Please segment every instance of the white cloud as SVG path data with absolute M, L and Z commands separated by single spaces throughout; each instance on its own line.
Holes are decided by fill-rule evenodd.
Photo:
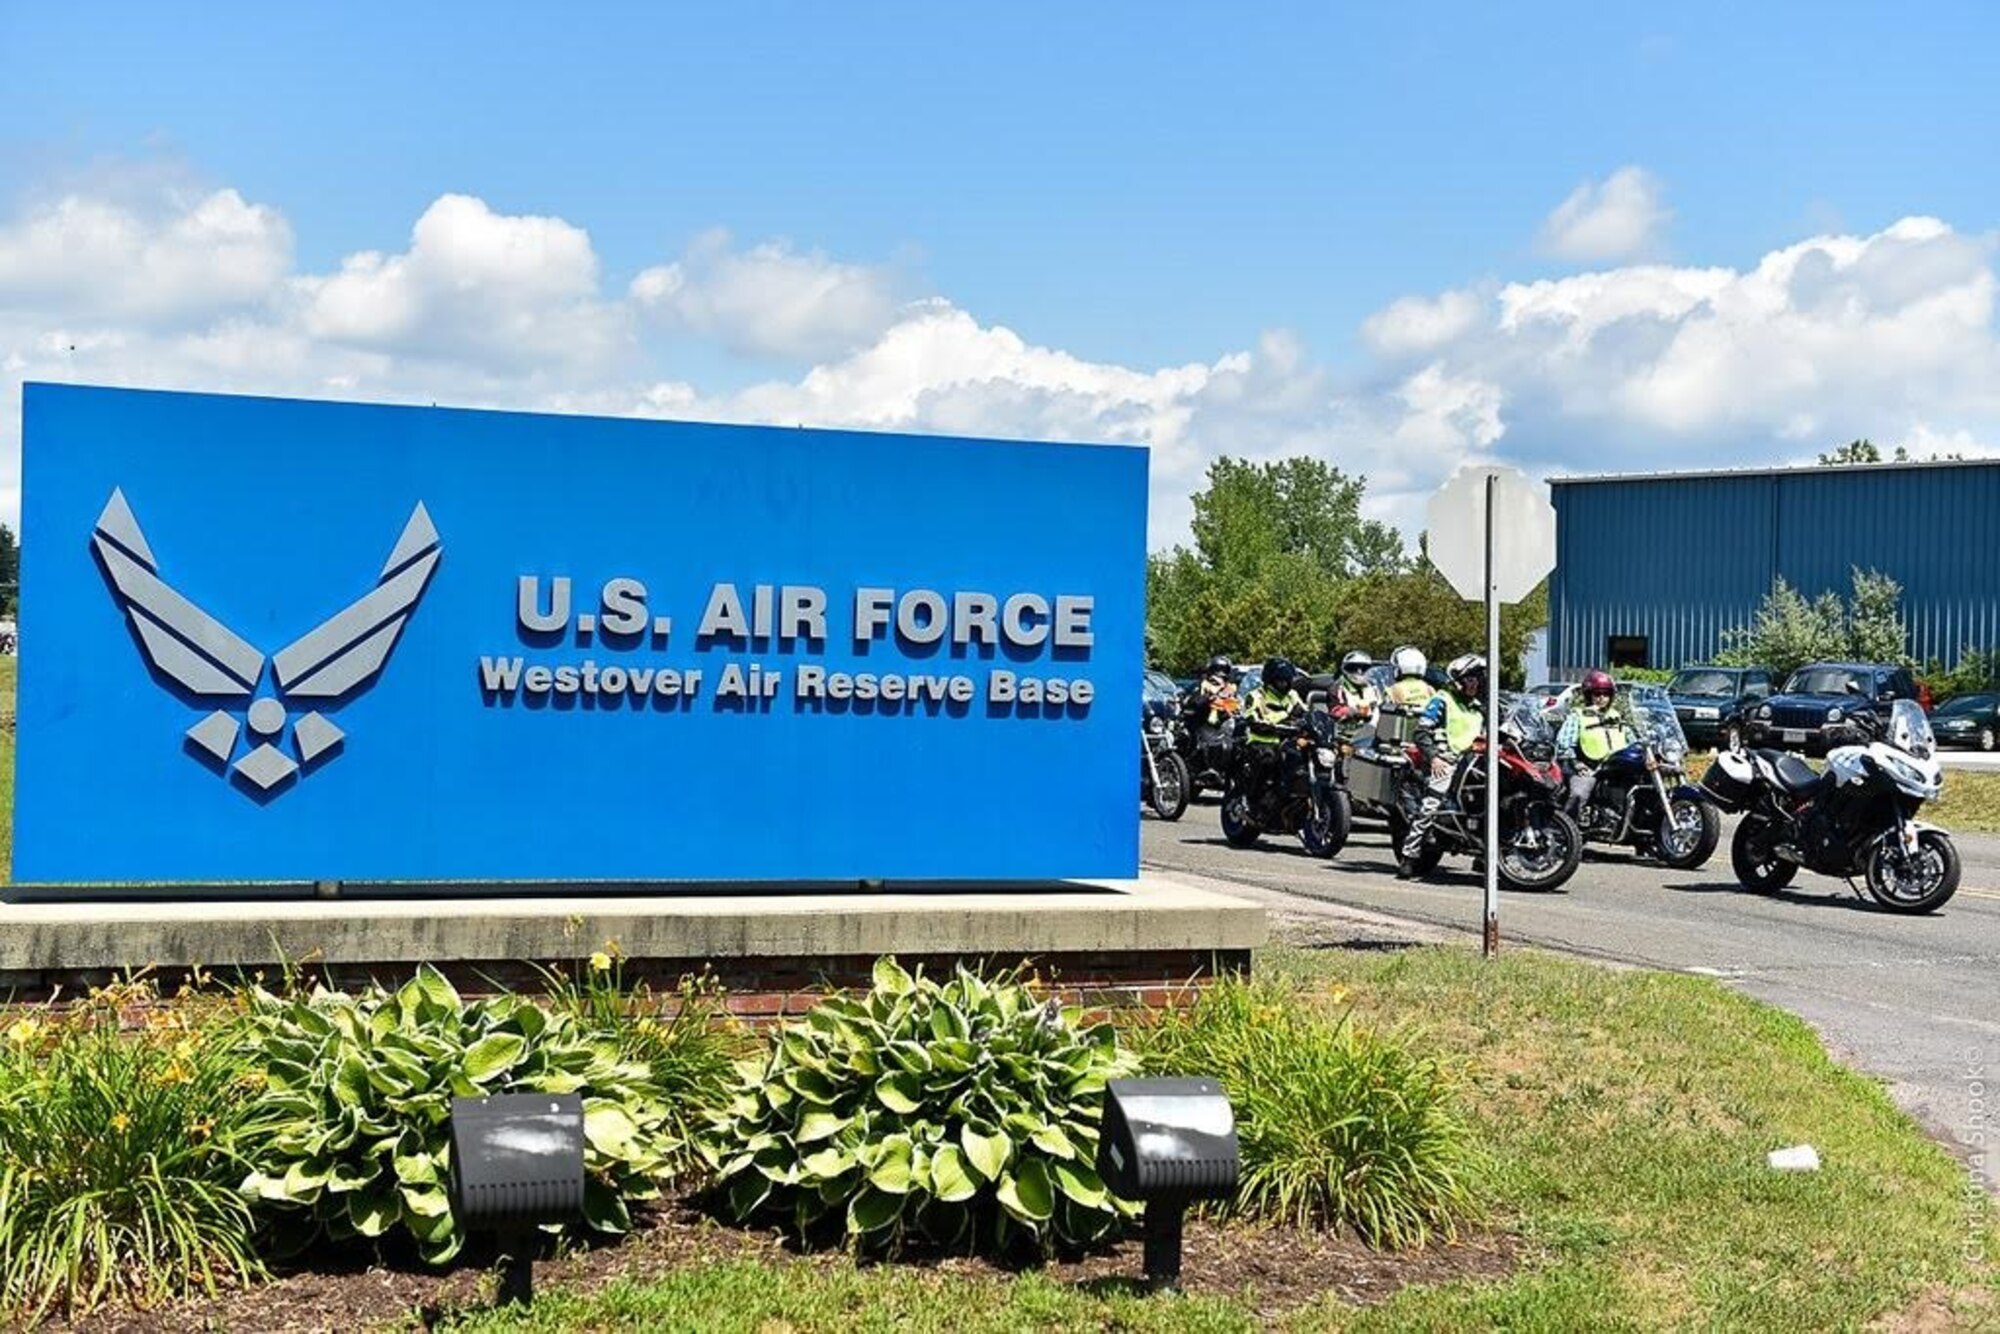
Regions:
M 288 224 L 274 209 L 247 203 L 236 191 L 224 188 L 191 200 L 169 194 L 137 207 L 71 193 L 34 209 L 0 229 L 0 306 L 67 316 L 175 321 L 198 319 L 262 300 L 291 267 L 292 237 Z
M 1637 264 L 1531 283 L 1495 279 L 1394 301 L 1363 324 L 1368 363 L 1334 371 L 1285 330 L 1180 366 L 1136 367 L 1078 356 L 940 299 L 901 300 L 889 273 L 774 244 L 735 248 L 717 233 L 611 291 L 587 231 L 563 218 L 505 215 L 473 196 L 444 195 L 422 213 L 402 251 L 354 253 L 321 274 L 293 271 L 286 219 L 229 191 L 182 191 L 151 209 L 78 192 L 0 223 L 0 520 L 17 514 L 19 384 L 44 379 L 356 399 L 1095 442 L 1144 442 L 1152 448 L 1152 542 L 1184 539 L 1191 493 L 1214 457 L 1313 454 L 1370 479 L 1368 511 L 1413 529 L 1428 493 L 1466 458 L 1506 458 L 1538 472 L 1710 466 L 1803 458 L 1859 435 L 1919 452 L 1983 453 L 2000 442 L 2000 340 L 1995 340 L 1995 243 L 1928 218 L 1909 218 L 1873 235 L 1817 235 L 1738 268 Z M 694 383 L 677 359 L 697 339 L 728 351 L 804 362 L 745 388 Z M 664 322 L 679 338 L 641 339 Z
M 740 354 L 810 361 L 845 355 L 881 336 L 897 319 L 900 305 L 895 276 L 887 269 L 834 262 L 821 253 L 798 254 L 781 242 L 764 243 L 744 252 L 732 249 L 727 232 L 713 231 L 699 238 L 680 261 L 643 270 L 633 281 L 629 293 L 637 306 L 667 327 L 711 339 Z
M 390 256 L 371 251 L 350 255 L 334 275 L 298 279 L 305 332 L 328 343 L 427 357 L 436 352 L 475 359 L 490 368 L 524 370 L 553 362 L 571 367 L 600 365 L 630 340 L 627 312 L 598 295 L 598 260 L 586 231 L 556 217 L 496 215 L 483 200 L 456 194 L 442 196 L 417 220 L 408 251 Z
M 1434 299 L 1416 296 L 1402 298 L 1365 320 L 1362 333 L 1373 348 L 1384 355 L 1423 354 L 1463 336 L 1481 318 L 1485 302 L 1480 294 L 1467 290 L 1445 292 Z
M 1551 213 L 1542 226 L 1541 244 L 1548 252 L 1563 259 L 1590 262 L 1631 258 L 1654 247 L 1671 215 L 1663 202 L 1661 185 L 1655 177 L 1636 165 L 1620 168 L 1601 183 L 1582 183 Z

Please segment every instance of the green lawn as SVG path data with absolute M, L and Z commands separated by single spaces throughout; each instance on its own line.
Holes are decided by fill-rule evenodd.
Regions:
M 1449 946 L 1389 955 L 1266 951 L 1257 966 L 1299 976 L 1315 988 L 1346 990 L 1362 1022 L 1420 1025 L 1428 1045 L 1461 1061 L 1488 1158 L 1484 1184 L 1497 1223 L 1522 1237 L 1528 1260 L 1511 1278 L 1408 1289 L 1384 1305 L 1360 1310 L 1330 1299 L 1286 1317 L 1286 1327 L 1305 1330 L 1636 1329 L 1857 1330 L 1923 1302 L 1983 1317 L 1999 1254 L 1986 1197 L 1967 1190 L 1968 1174 L 1894 1107 L 1879 1085 L 1833 1064 L 1805 1024 L 1706 979 L 1602 967 L 1521 949 L 1488 966 L 1470 951 Z M 1151 1301 L 1124 1292 L 1069 1287 L 1044 1278 L 951 1280 L 919 1269 L 740 1259 L 581 1294 L 546 1288 L 531 1318 L 467 1313 L 454 1328 L 482 1331 L 633 1328 L 774 1329 L 1254 1329 L 1255 1294 Z M 1776 1174 L 1764 1162 L 1769 1150 L 1800 1142 L 1816 1145 L 1825 1164 L 1818 1174 Z

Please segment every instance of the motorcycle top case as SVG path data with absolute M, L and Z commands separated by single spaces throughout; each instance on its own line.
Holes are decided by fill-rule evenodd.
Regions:
M 1385 704 L 1377 712 L 1376 735 L 1379 746 L 1399 747 L 1414 740 L 1419 714 L 1404 711 L 1392 705 Z
M 1752 764 L 1745 758 L 1726 752 L 1717 756 L 1702 779 L 1701 786 L 1723 809 L 1732 811 L 1741 809 L 1749 803 L 1754 787 Z

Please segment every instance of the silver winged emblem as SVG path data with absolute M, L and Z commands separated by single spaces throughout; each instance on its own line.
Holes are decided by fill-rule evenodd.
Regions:
M 261 692 L 266 656 L 161 579 L 158 564 L 121 490 L 115 488 L 95 527 L 92 543 L 150 665 L 165 681 L 198 700 L 249 701 L 240 720 L 231 709 L 218 707 L 187 730 L 188 743 L 266 793 L 339 746 L 345 734 L 321 712 L 370 684 L 380 672 L 441 557 L 441 541 L 422 502 L 418 502 L 371 591 L 270 657 L 272 690 Z M 290 716 L 289 704 L 307 709 L 291 726 L 296 758 L 281 745 Z M 244 729 L 251 734 L 250 749 L 231 764 Z

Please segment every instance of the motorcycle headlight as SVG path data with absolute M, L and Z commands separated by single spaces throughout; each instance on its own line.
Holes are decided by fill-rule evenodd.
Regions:
M 1668 765 L 1678 767 L 1685 760 L 1685 747 L 1675 742 L 1669 742 L 1661 746 L 1660 752 L 1662 760 Z
M 1758 708 L 1755 716 L 1761 720 L 1769 720 L 1772 716 L 1772 708 L 1768 705 L 1763 705 Z
M 1839 708 L 1834 708 L 1829 711 L 1827 718 L 1828 724 L 1839 724 L 1844 720 L 1845 716 L 1844 711 Z
M 1331 768 L 1335 767 L 1337 759 L 1335 751 L 1326 747 L 1319 747 L 1316 753 L 1316 761 L 1321 767 Z
M 1166 729 L 1165 721 L 1160 717 L 1156 715 L 1147 719 L 1146 730 L 1155 735 L 1163 733 Z

